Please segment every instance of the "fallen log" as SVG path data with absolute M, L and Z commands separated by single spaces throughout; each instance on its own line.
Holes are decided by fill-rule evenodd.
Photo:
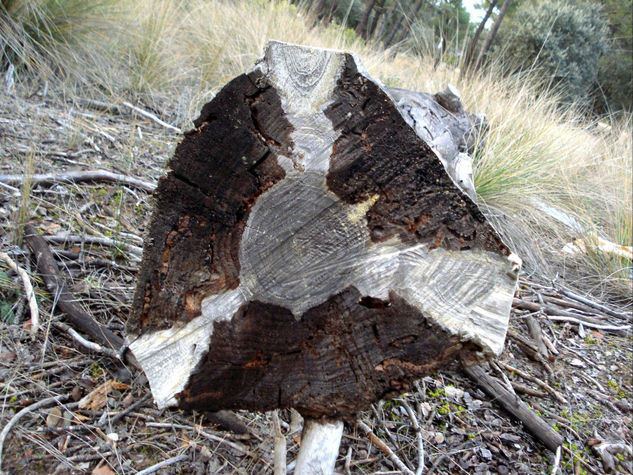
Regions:
M 203 109 L 192 130 L 186 133 L 155 193 L 156 201 L 128 327 L 131 349 L 147 376 L 158 407 L 172 406 L 211 411 L 222 409 L 270 410 L 292 406 L 307 418 L 306 427 L 340 436 L 340 420 L 351 420 L 374 401 L 408 391 L 410 383 L 460 356 L 474 362 L 501 353 L 521 261 L 509 251 L 473 201 L 451 177 L 436 154 L 407 122 L 390 94 L 367 76 L 355 55 L 272 42 L 253 71 L 233 79 Z M 311 460 L 309 444 L 303 444 L 297 465 L 333 468 L 335 456 Z M 320 440 L 319 434 L 304 434 L 304 440 Z

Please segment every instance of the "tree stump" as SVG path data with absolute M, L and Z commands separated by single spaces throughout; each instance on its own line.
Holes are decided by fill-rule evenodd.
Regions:
M 270 41 L 263 58 L 251 71 L 232 80 L 203 109 L 192 130 L 186 133 L 155 192 L 156 204 L 147 238 L 128 331 L 132 338 L 130 349 L 146 373 L 157 405 L 213 411 L 223 409 L 267 410 L 293 406 L 306 417 L 350 419 L 377 400 L 407 391 L 410 383 L 459 356 L 475 360 L 499 354 L 503 345 L 520 262 L 508 249 L 469 196 L 451 178 L 437 155 L 403 116 L 391 95 L 367 74 L 355 55 Z

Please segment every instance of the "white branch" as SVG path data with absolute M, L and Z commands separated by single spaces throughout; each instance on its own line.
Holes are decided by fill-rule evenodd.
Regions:
M 34 339 L 39 328 L 39 311 L 33 288 L 28 275 L 26 271 L 18 266 L 14 260 L 4 252 L 0 252 L 0 260 L 4 261 L 9 267 L 19 275 L 23 283 L 26 298 L 28 300 L 31 318 L 31 337 Z
M 61 322 L 56 322 L 52 325 L 68 333 L 72 339 L 85 348 L 91 351 L 103 354 L 115 359 L 120 359 L 120 355 L 115 351 L 109 348 L 104 347 L 96 343 L 90 341 L 81 336 L 78 332 L 71 327 Z
M 124 105 L 129 108 L 143 116 L 153 121 L 166 128 L 174 131 L 178 133 L 182 133 L 181 129 L 170 124 L 162 120 L 155 115 L 136 106 L 135 106 L 128 102 L 123 102 L 123 106 Z
M 274 449 L 274 475 L 286 475 L 286 439 L 282 433 L 279 419 L 278 410 L 272 412 L 273 433 Z

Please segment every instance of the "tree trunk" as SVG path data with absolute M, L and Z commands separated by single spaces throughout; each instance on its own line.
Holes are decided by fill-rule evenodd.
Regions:
M 325 0 L 314 0 L 311 5 L 308 11 L 308 17 L 313 19 L 314 24 L 316 24 L 322 14 L 325 7 Z
M 393 2 L 385 14 L 382 15 L 379 23 L 377 27 L 377 32 L 374 37 L 378 42 L 383 36 L 385 31 L 386 24 L 389 20 L 393 14 L 396 7 L 397 1 L 395 0 Z
M 384 6 L 385 0 L 381 0 L 376 8 L 370 24 L 368 29 L 366 33 L 366 38 L 375 38 L 376 29 L 379 22 L 384 14 Z
M 376 0 L 369 0 L 360 23 L 359 24 L 356 29 L 356 33 L 360 36 L 365 39 L 367 38 L 367 26 L 370 15 L 374 7 Z
M 405 15 L 403 11 L 401 11 L 396 22 L 392 28 L 388 37 L 386 41 L 385 42 L 385 47 L 388 47 L 392 45 L 396 35 L 400 30 L 400 28 L 405 18 Z
M 328 12 L 323 21 L 325 25 L 327 25 L 331 22 L 334 15 L 334 14 L 338 8 L 340 3 L 340 0 L 332 0 Z
M 146 374 L 158 407 L 174 406 L 207 411 L 239 408 L 262 411 L 292 406 L 308 418 L 350 420 L 378 399 L 407 391 L 412 382 L 460 356 L 472 359 L 499 354 L 503 346 L 519 265 L 473 201 L 455 183 L 432 148 L 403 117 L 406 104 L 395 105 L 392 95 L 364 74 L 354 55 L 271 42 L 262 61 L 250 72 L 231 80 L 204 109 L 175 151 L 168 175 L 160 180 L 128 330 L 133 339 L 129 347 Z M 410 124 L 438 114 L 410 114 Z
M 482 63 L 483 59 L 487 54 L 497 33 L 511 0 L 505 0 L 503 4 L 499 14 L 487 38 L 485 43 L 480 52 L 474 65 L 474 70 L 478 70 Z
M 485 25 L 492 14 L 494 9 L 499 1 L 497 0 L 492 0 L 488 9 L 484 17 L 480 23 L 469 45 L 465 56 L 462 64 L 462 68 L 461 73 L 467 71 L 470 67 L 472 59 L 475 49 Z

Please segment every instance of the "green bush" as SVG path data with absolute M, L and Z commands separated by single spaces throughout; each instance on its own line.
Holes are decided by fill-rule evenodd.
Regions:
M 606 20 L 602 14 L 600 6 L 594 4 L 556 0 L 544 0 L 536 3 L 524 2 L 510 21 L 504 25 L 499 44 L 502 50 L 502 57 L 510 62 L 513 69 L 535 69 L 545 75 L 546 82 L 559 90 L 562 101 L 587 106 L 591 101 L 591 93 L 596 84 L 601 57 L 609 51 L 609 33 Z

